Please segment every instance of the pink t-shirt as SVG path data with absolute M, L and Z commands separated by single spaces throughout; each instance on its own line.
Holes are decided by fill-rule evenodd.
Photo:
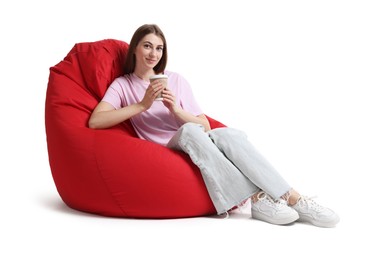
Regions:
M 170 112 L 164 105 L 162 101 L 154 101 L 152 107 L 146 111 L 134 116 L 130 119 L 135 130 L 139 137 L 162 145 L 167 145 L 168 142 L 173 136 L 181 125 Z M 116 109 L 140 102 L 144 96 L 149 83 L 141 79 L 132 73 L 115 79 L 109 87 L 102 100 L 111 104 Z M 168 77 L 168 87 L 176 98 L 176 101 L 179 106 L 186 111 L 196 116 L 203 114 L 193 95 L 191 88 L 187 81 L 183 77 L 178 74 L 173 72 L 165 71 L 165 73 Z

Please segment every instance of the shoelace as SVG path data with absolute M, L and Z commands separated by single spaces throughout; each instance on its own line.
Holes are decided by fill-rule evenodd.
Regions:
M 268 204 L 277 208 L 280 208 L 287 205 L 287 202 L 284 200 L 283 199 L 273 200 L 273 198 L 267 194 L 263 192 L 262 192 L 258 195 L 258 199 L 261 200 L 265 200 L 267 203 Z
M 313 198 L 316 198 L 316 196 L 310 197 L 305 196 L 301 196 L 301 197 L 298 202 L 299 204 L 299 206 L 303 206 L 307 205 L 308 208 L 312 209 L 317 212 L 320 212 L 324 210 L 325 208 L 314 201 Z

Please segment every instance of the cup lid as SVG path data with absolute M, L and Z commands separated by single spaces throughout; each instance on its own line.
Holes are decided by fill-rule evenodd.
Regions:
M 149 78 L 150 80 L 157 79 L 161 79 L 166 78 L 167 80 L 168 76 L 164 74 L 157 74 L 159 75 L 154 75 Z

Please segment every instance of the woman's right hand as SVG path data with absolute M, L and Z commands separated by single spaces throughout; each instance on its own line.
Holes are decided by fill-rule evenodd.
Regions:
M 150 108 L 158 95 L 159 95 L 162 90 L 166 87 L 163 83 L 163 82 L 159 80 L 156 80 L 149 84 L 149 85 L 141 102 L 140 103 L 146 110 Z

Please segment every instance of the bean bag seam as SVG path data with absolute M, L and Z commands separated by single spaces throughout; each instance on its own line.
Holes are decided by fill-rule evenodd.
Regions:
M 102 175 L 101 170 L 100 170 L 98 161 L 97 159 L 96 150 L 97 149 L 93 149 L 94 152 L 93 153 L 94 159 L 98 173 L 104 184 L 104 185 L 112 199 L 120 209 L 125 216 L 127 217 L 128 215 L 125 211 L 121 206 L 113 194 Z M 96 138 L 96 131 L 105 131 L 103 130 L 91 130 L 94 131 L 93 146 L 95 148 Z

